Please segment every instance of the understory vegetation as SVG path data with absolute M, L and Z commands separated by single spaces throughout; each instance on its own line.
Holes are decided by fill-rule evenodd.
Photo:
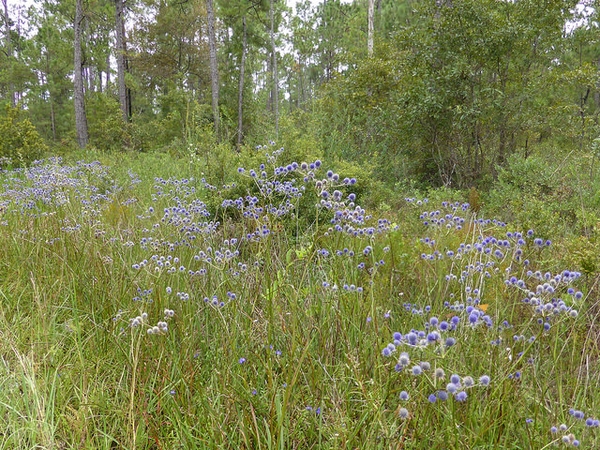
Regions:
M 0 18 L 0 449 L 495 449 L 600 448 L 600 162 L 600 2 L 596 0 L 333 0 L 293 2 L 280 0 L 56 0 L 3 2 Z
M 315 154 L 296 155 L 272 143 L 250 151 L 206 159 L 181 160 L 158 154 L 81 152 L 39 161 L 27 168 L 2 170 L 0 200 L 0 337 L 0 448 L 188 449 L 193 448 L 372 448 L 535 449 L 569 446 L 596 448 L 600 445 L 598 255 L 597 181 L 591 173 L 582 174 L 582 161 L 566 158 L 552 164 L 537 158 L 510 162 L 490 191 L 434 189 L 426 193 L 390 191 L 347 164 L 339 167 Z

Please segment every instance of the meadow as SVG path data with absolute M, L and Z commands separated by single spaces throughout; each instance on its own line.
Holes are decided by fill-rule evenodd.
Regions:
M 563 447 L 600 448 L 599 308 L 595 276 L 575 264 L 558 229 L 525 228 L 499 217 L 487 217 L 485 208 L 469 204 L 469 193 L 438 191 L 431 197 L 419 195 L 387 199 L 388 208 L 369 205 L 368 181 L 328 167 L 328 160 L 292 161 L 286 151 L 271 143 L 261 147 L 223 183 L 215 185 L 207 168 L 155 154 L 47 158 L 25 168 L 0 171 L 0 449 L 536 449 Z M 593 247 L 580 239 L 580 252 Z

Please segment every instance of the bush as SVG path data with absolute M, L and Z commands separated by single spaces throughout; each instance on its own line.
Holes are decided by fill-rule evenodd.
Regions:
M 28 119 L 23 117 L 24 114 L 20 108 L 7 105 L 5 110 L 5 114 L 0 119 L 0 158 L 7 158 L 11 165 L 16 167 L 30 164 L 33 161 L 40 158 L 48 149 L 46 145 L 33 125 Z
M 89 97 L 88 104 L 88 120 L 90 140 L 90 144 L 103 151 L 122 150 L 124 143 L 130 141 L 127 131 L 127 125 L 123 120 L 119 104 L 117 100 L 100 93 L 95 93 Z

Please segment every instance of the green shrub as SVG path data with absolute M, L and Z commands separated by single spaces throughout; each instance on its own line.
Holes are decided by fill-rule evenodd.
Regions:
M 4 115 L 0 117 L 0 158 L 8 158 L 11 165 L 16 167 L 26 165 L 39 158 L 48 150 L 46 145 L 33 125 L 25 116 L 20 108 L 7 105 L 5 111 Z
M 129 141 L 129 137 L 127 131 L 127 126 L 123 120 L 119 104 L 116 99 L 107 96 L 103 94 L 97 93 L 89 97 L 88 104 L 88 119 L 90 140 L 90 144 L 104 151 L 115 150 L 119 150 L 123 148 L 124 143 Z

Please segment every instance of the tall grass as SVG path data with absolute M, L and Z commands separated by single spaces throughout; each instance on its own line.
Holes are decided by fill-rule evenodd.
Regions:
M 0 214 L 0 410 L 1 448 L 187 449 L 192 448 L 302 449 L 309 448 L 520 448 L 541 449 L 558 445 L 599 447 L 598 304 L 592 279 L 565 265 L 560 245 L 509 224 L 476 216 L 466 203 L 409 198 L 384 216 L 362 209 L 354 193 L 361 182 L 329 171 L 318 160 L 307 164 L 285 162 L 285 153 L 269 145 L 260 150 L 265 162 L 239 170 L 229 184 L 214 186 L 193 166 L 143 155 L 110 161 L 69 163 L 49 159 L 27 169 L 1 173 Z

